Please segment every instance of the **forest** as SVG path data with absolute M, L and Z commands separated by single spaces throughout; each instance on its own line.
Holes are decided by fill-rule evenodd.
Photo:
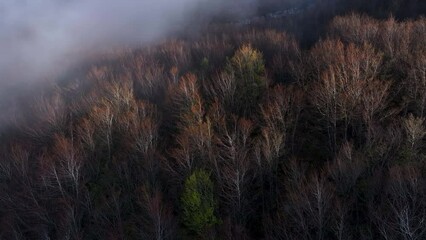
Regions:
M 417 240 L 426 239 L 426 20 L 426 4 L 419 0 L 366 1 L 332 0 L 321 1 L 297 14 L 278 18 L 261 17 L 248 24 L 237 24 L 232 21 L 213 21 L 195 33 L 190 28 L 150 45 L 113 52 L 75 66 L 50 85 L 36 88 L 13 101 L 6 112 L 0 114 L 0 175 L 0 239 L 85 239 L 104 240 L 127 239 L 183 239 L 348 240 L 352 239 Z M 270 0 L 258 11 L 262 14 L 275 6 L 276 2 Z

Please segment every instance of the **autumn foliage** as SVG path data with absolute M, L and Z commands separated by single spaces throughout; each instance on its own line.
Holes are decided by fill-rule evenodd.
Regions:
M 336 17 L 328 24 L 322 38 L 310 46 L 300 46 L 298 38 L 277 28 L 227 26 L 219 33 L 214 25 L 201 36 L 171 39 L 156 45 L 119 54 L 115 58 L 96 62 L 75 78 L 68 79 L 41 93 L 22 105 L 23 117 L 15 120 L 15 126 L 0 134 L 0 238 L 5 239 L 333 239 L 426 239 L 425 137 L 426 85 L 426 19 L 399 21 L 393 18 L 379 20 L 364 15 L 350 14 Z

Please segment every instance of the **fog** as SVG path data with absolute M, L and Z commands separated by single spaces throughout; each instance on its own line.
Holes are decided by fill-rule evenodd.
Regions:
M 231 4 L 237 5 L 244 1 L 246 10 L 254 4 L 248 0 L 237 0 L 231 1 L 213 0 L 2 0 L 0 4 L 0 89 L 15 85 L 37 80 L 63 70 L 65 66 L 75 63 L 88 55 L 116 47 L 139 46 L 156 40 L 197 21 L 193 21 L 193 14 L 206 17 L 229 8 Z
M 91 57 L 95 57 L 109 51 L 124 48 L 140 47 L 145 45 L 154 43 L 185 28 L 196 29 L 200 27 L 200 22 L 207 22 L 215 14 L 229 11 L 233 14 L 246 14 L 255 9 L 257 0 L 0 0 L 0 132 L 14 122 L 19 110 L 14 106 L 21 97 L 32 95 L 35 89 L 44 89 L 46 81 L 50 82 L 62 75 L 71 67 Z

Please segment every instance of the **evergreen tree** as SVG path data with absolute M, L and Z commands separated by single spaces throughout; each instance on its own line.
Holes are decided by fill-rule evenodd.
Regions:
M 182 221 L 189 231 L 198 235 L 203 235 L 211 227 L 218 223 L 218 220 L 214 214 L 216 203 L 214 199 L 213 187 L 213 183 L 210 179 L 210 175 L 204 170 L 196 170 L 185 182 L 183 193 L 181 197 L 182 211 Z
M 251 45 L 247 44 L 241 47 L 228 62 L 226 69 L 228 73 L 234 77 L 235 85 L 237 90 L 235 98 L 234 107 L 237 112 L 246 115 L 251 113 L 257 107 L 259 98 L 261 97 L 267 86 L 267 83 L 265 73 L 265 66 L 262 53 L 251 46 Z

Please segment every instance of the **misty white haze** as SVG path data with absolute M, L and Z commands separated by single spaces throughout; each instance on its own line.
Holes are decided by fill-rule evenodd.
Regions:
M 214 14 L 228 11 L 232 14 L 247 14 L 253 10 L 257 0 L 106 0 L 0 0 L 0 132 L 14 122 L 20 113 L 16 113 L 19 109 L 14 106 L 21 96 L 29 95 L 36 88 L 44 89 L 46 79 L 51 81 L 62 74 L 71 66 L 89 58 L 115 49 L 138 47 L 153 43 L 186 28 L 197 29 L 200 25 L 200 18 L 207 21 Z
M 23 83 L 37 79 L 58 70 L 83 58 L 89 53 L 99 52 L 114 47 L 121 47 L 139 45 L 156 40 L 180 28 L 191 21 L 191 15 L 196 13 L 208 16 L 229 7 L 224 5 L 237 1 L 181 0 L 5 0 L 0 2 L 0 89 L 18 83 Z M 251 2 L 244 0 L 245 3 Z

